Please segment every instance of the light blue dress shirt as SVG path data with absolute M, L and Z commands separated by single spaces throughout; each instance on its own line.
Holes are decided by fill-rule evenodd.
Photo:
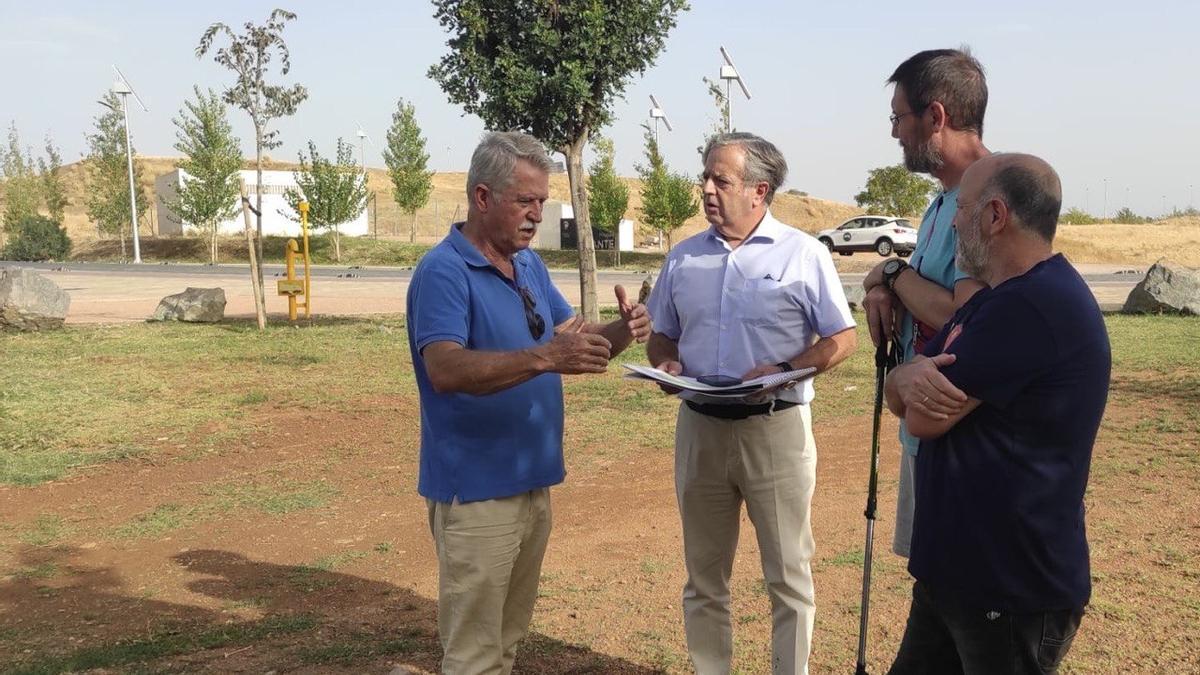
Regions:
M 779 222 L 768 212 L 753 233 L 737 248 L 732 248 L 712 227 L 683 241 L 669 253 L 647 305 L 653 321 L 653 330 L 677 342 L 684 375 L 695 377 L 715 374 L 740 377 L 758 365 L 771 365 L 793 358 L 821 337 L 825 338 L 855 325 L 829 251 L 812 236 Z M 811 378 L 791 390 L 780 390 L 778 398 L 798 403 L 809 403 L 815 395 Z

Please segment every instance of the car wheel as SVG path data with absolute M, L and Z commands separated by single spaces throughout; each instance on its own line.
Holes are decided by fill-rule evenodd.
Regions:
M 833 242 L 830 238 L 826 237 L 822 237 L 818 240 L 824 245 L 825 245 L 830 252 L 834 252 L 834 246 Z
M 875 251 L 881 256 L 886 257 L 892 254 L 893 250 L 893 245 L 890 239 L 882 238 L 876 242 Z
M 838 253 L 842 256 L 851 256 L 853 253 L 853 251 L 840 251 L 839 249 Z
M 906 258 L 910 256 L 912 252 L 910 251 L 897 251 L 898 256 L 902 258 Z

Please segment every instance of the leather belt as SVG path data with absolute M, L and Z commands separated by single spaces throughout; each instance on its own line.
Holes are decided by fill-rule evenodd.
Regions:
M 716 404 L 698 403 L 691 401 L 685 401 L 686 405 L 695 412 L 708 416 L 722 419 L 739 420 L 755 415 L 766 414 L 773 411 L 779 411 L 800 405 L 795 402 L 777 399 L 775 401 L 761 404 Z

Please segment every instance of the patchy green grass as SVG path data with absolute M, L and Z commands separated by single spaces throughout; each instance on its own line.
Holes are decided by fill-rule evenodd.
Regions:
M 30 526 L 19 534 L 18 538 L 21 542 L 30 546 L 43 547 L 54 545 L 74 533 L 74 528 L 66 524 L 60 516 L 53 514 L 43 514 L 38 516 Z
M 297 329 L 274 326 L 263 335 L 243 324 L 216 326 L 149 325 L 73 328 L 54 334 L 0 337 L 0 359 L 11 366 L 0 372 L 0 480 L 17 486 L 49 481 L 106 461 L 179 461 L 248 450 L 250 435 L 271 429 L 277 415 L 370 410 L 383 397 L 416 399 L 401 320 L 385 319 L 320 322 Z M 1113 316 L 1107 318 L 1114 351 L 1113 391 L 1093 462 L 1087 502 L 1095 584 L 1093 606 L 1063 672 L 1101 672 L 1194 670 L 1197 662 L 1188 629 L 1200 615 L 1195 589 L 1200 551 L 1191 531 L 1200 481 L 1200 320 Z M 304 665 L 315 672 L 383 664 L 388 655 L 437 651 L 415 634 L 321 630 L 325 640 L 308 640 L 314 618 L 271 631 L 269 620 L 141 634 L 144 624 L 123 634 L 127 639 L 80 649 L 48 643 L 18 655 L 12 672 L 51 673 L 96 669 L 123 672 L 187 669 L 177 657 L 216 647 L 260 646 L 285 669 Z M 682 574 L 677 551 L 637 550 L 612 577 L 588 579 L 549 570 L 544 576 L 534 627 L 585 644 L 612 640 L 600 648 L 668 672 L 688 672 L 674 584 L 663 606 L 643 604 L 665 580 Z M 629 459 L 649 453 L 670 457 L 677 401 L 646 384 L 622 381 L 620 363 L 645 361 L 644 348 L 634 346 L 619 358 L 605 377 L 565 377 L 567 460 L 575 483 L 624 480 Z M 273 517 L 326 507 L 345 492 L 370 490 L 361 483 L 325 481 L 321 470 L 298 472 L 287 460 L 255 469 L 242 481 L 222 476 L 105 530 L 114 538 L 153 538 L 197 523 L 244 517 Z M 826 520 L 819 535 L 816 673 L 843 667 L 857 628 L 858 597 L 853 591 L 832 593 L 833 578 L 859 579 L 861 534 Z M 228 608 L 269 610 L 282 594 L 295 604 L 325 598 L 314 593 L 355 583 L 354 569 L 397 560 L 409 543 L 380 533 L 362 541 L 360 550 L 322 549 L 308 565 L 290 568 L 247 600 L 226 600 Z M 6 555 L 24 545 L 41 549 L 9 564 L 16 583 L 45 605 L 70 599 L 71 588 L 33 582 L 77 575 L 73 562 L 44 559 L 86 526 L 78 514 L 49 502 L 35 521 L 0 524 Z M 846 363 L 817 381 L 816 425 L 869 416 L 875 376 L 869 339 L 860 328 L 860 348 Z M 734 578 L 735 651 L 741 673 L 768 669 L 769 613 L 766 589 L 755 571 Z M 903 619 L 883 624 L 907 604 L 910 588 L 902 564 L 876 539 L 871 666 L 881 669 L 898 641 Z M 318 468 L 359 467 L 382 446 L 355 438 L 333 442 L 312 455 Z M 580 647 L 541 634 L 522 643 L 522 654 L 554 664 Z M 667 617 L 629 626 L 571 623 L 579 617 L 608 616 L 617 605 Z M 123 591 L 124 596 L 166 602 L 169 589 L 159 584 L 152 589 Z M 831 494 L 855 503 L 857 523 L 861 489 Z M 362 423 L 371 424 L 391 413 L 375 410 Z M 10 628 L 0 642 L 25 640 Z M 890 517 L 890 506 L 881 503 L 881 521 Z M 601 653 L 595 672 L 605 672 Z
M 347 640 L 302 649 L 299 654 L 301 662 L 308 665 L 334 664 L 351 665 L 374 657 L 403 655 L 411 653 L 419 647 L 416 638 L 421 634 L 417 631 L 409 630 L 403 637 L 382 639 L 363 633 L 354 634 Z
M 204 493 L 211 497 L 211 504 L 215 509 L 228 512 L 237 509 L 251 509 L 272 515 L 280 515 L 324 506 L 330 499 L 338 494 L 338 489 L 325 482 L 320 480 L 304 482 L 284 481 L 250 482 L 236 482 L 219 484 L 205 489 Z
M 151 511 L 140 515 L 114 529 L 113 533 L 117 538 L 127 539 L 156 537 L 191 523 L 199 516 L 199 509 L 194 506 L 190 507 L 172 503 L 160 505 Z
M 121 668 L 168 657 L 202 650 L 247 644 L 271 639 L 278 636 L 308 631 L 319 625 L 315 618 L 305 615 L 280 615 L 249 623 L 233 623 L 198 631 L 183 628 L 158 632 L 142 639 L 121 641 L 110 645 L 83 648 L 62 656 L 37 657 L 15 665 L 7 672 L 16 675 L 48 675 L 104 668 Z
M 0 449 L 0 483 L 31 485 L 54 480 L 91 465 L 145 456 L 182 445 L 219 451 L 239 445 L 254 428 L 249 416 L 264 406 L 279 410 L 352 410 L 362 399 L 411 389 L 412 377 L 400 319 L 379 318 L 368 320 L 323 320 L 299 329 L 277 324 L 260 334 L 251 324 L 82 326 L 48 333 L 0 335 Z

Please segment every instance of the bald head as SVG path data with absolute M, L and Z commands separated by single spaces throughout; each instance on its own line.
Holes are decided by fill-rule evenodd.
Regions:
M 1061 206 L 1061 183 L 1058 175 L 1048 163 L 1034 155 L 1015 153 L 995 153 L 973 163 L 964 175 L 962 184 L 967 185 L 968 180 L 982 201 L 997 198 L 1006 204 L 1015 222 L 1025 230 L 1038 235 L 1047 242 L 1053 242 Z

